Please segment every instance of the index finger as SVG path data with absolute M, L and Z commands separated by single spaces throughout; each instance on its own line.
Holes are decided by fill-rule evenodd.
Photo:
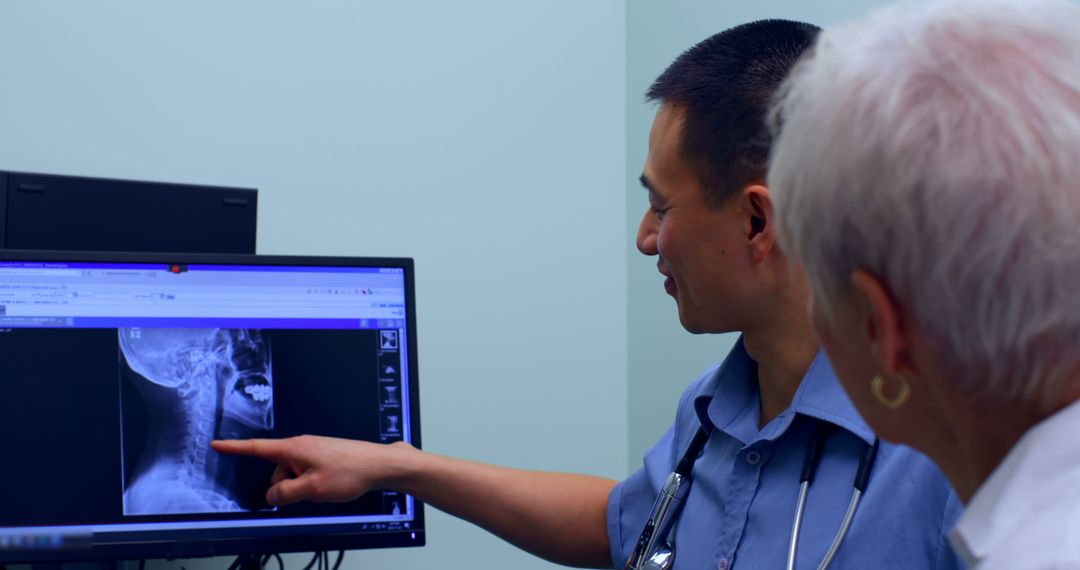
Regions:
M 251 456 L 277 462 L 285 458 L 284 448 L 280 440 L 266 439 L 250 439 L 246 440 L 215 440 L 211 442 L 211 447 L 216 451 L 222 454 Z

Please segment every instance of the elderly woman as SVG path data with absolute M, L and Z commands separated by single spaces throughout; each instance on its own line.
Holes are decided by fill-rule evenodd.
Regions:
M 886 9 L 856 23 L 824 32 L 811 57 L 793 74 L 775 112 L 781 126 L 768 175 L 779 216 L 781 245 L 804 265 L 813 290 L 813 323 L 842 383 L 866 421 L 885 439 L 919 448 L 941 467 L 968 508 L 949 538 L 968 563 L 983 568 L 1080 568 L 1080 7 L 1069 1 L 948 0 Z

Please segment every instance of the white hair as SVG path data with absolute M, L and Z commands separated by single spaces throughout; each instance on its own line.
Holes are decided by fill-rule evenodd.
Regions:
M 890 6 L 854 23 L 823 32 L 809 58 L 798 65 L 778 97 L 773 116 L 782 124 L 774 144 L 768 180 L 778 212 L 781 245 L 804 265 L 818 306 L 829 316 L 849 291 L 851 272 L 861 268 L 881 279 L 915 325 L 937 343 L 959 388 L 996 400 L 1019 398 L 1039 407 L 1052 405 L 1065 377 L 1076 373 L 1080 358 L 1080 6 L 1067 0 L 943 0 Z

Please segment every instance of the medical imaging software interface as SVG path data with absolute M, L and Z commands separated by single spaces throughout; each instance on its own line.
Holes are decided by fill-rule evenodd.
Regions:
M 350 524 L 353 531 L 407 531 L 415 521 L 412 497 L 392 492 L 373 492 L 352 503 L 269 506 L 264 498 L 274 466 L 266 461 L 217 454 L 209 447 L 213 439 L 275 438 L 313 434 L 380 442 L 411 441 L 410 396 L 405 277 L 403 268 L 114 264 L 1 262 L 0 267 L 0 360 L 2 457 L 9 461 L 0 490 L 0 548 L 112 533 L 238 531 L 255 527 L 268 531 Z

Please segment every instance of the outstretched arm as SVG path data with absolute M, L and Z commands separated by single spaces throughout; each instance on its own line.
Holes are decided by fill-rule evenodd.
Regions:
M 371 489 L 391 489 L 411 494 L 443 511 L 474 523 L 525 550 L 560 564 L 589 567 L 611 567 L 606 522 L 607 498 L 616 481 L 589 476 L 513 469 L 444 457 L 421 451 L 403 442 L 388 445 L 316 436 L 302 436 L 279 440 L 251 440 L 215 441 L 212 445 L 218 452 L 255 456 L 277 463 L 267 495 L 268 503 L 279 505 L 300 501 L 341 502 L 353 500 Z

